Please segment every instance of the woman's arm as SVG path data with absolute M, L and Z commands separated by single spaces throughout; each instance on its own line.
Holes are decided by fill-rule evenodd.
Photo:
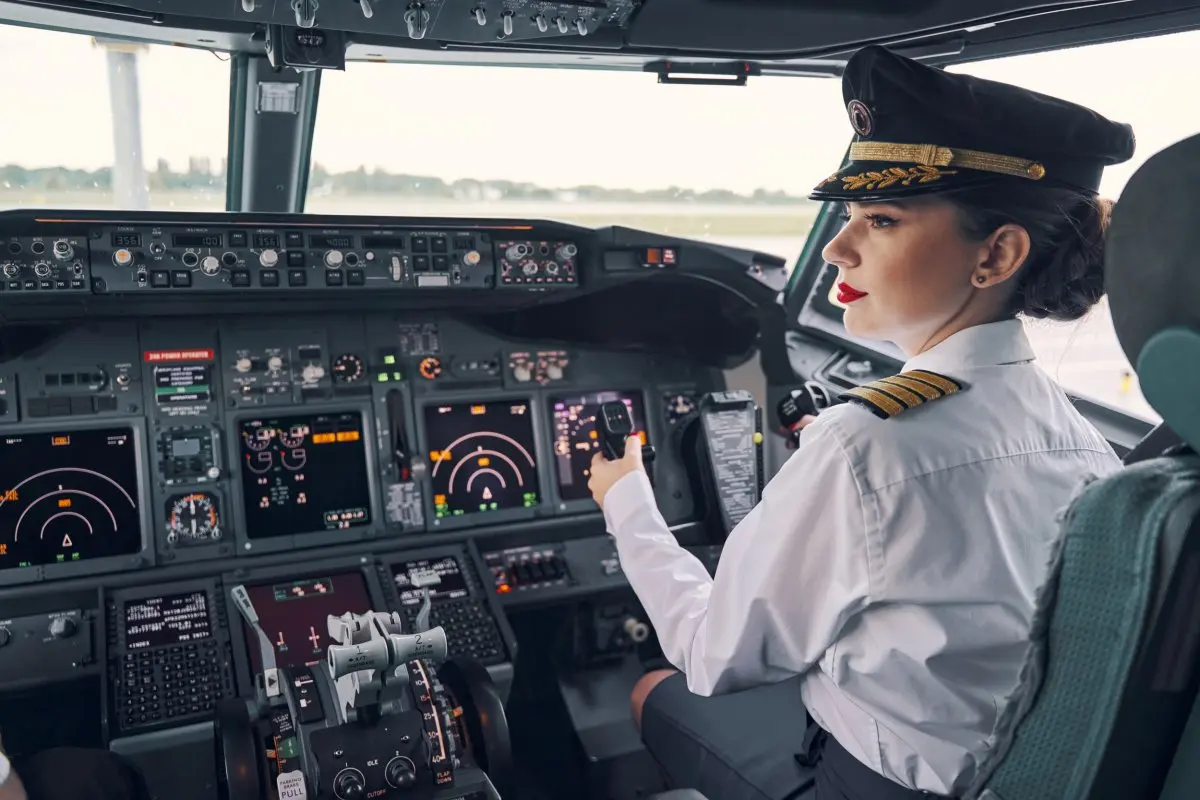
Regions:
M 808 669 L 836 639 L 848 619 L 866 605 L 871 595 L 864 503 L 852 465 L 831 425 L 823 418 L 806 429 L 798 449 L 764 490 L 762 500 L 727 537 L 714 580 L 700 561 L 679 545 L 659 512 L 646 474 L 640 468 L 620 478 L 601 498 L 607 529 L 614 536 L 623 570 L 653 624 L 666 657 L 686 675 L 691 691 L 705 696 L 783 680 Z
M 25 790 L 16 772 L 12 770 L 10 762 L 5 754 L 2 739 L 0 739 L 0 800 L 28 800 Z

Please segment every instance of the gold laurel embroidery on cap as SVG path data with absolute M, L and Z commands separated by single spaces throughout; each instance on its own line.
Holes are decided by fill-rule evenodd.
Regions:
M 851 402 L 866 409 L 881 419 L 889 419 L 904 411 L 963 390 L 964 385 L 952 378 L 924 370 L 914 370 L 874 381 L 839 394 L 839 399 Z
M 954 166 L 969 169 L 993 172 L 1040 181 L 1047 174 L 1044 165 L 1034 160 L 967 149 L 952 148 L 929 144 L 916 144 L 877 142 L 854 142 L 850 148 L 850 160 L 855 161 L 875 161 L 909 163 L 938 167 Z
M 892 167 L 877 171 L 871 171 L 842 177 L 843 189 L 852 191 L 882 189 L 898 183 L 905 186 L 911 186 L 914 180 L 920 185 L 940 180 L 944 176 L 957 174 L 958 170 L 947 170 L 932 166 L 920 165 L 909 168 Z

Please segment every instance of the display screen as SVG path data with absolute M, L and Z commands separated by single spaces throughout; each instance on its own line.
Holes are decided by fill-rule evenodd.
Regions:
M 184 404 L 209 401 L 211 396 L 210 365 L 204 364 L 173 364 L 154 367 L 155 393 L 156 402 L 160 405 Z
M 129 426 L 88 430 L 71 430 L 19 435 L 0 435 L 0 569 L 54 564 L 139 553 L 142 543 L 138 483 L 138 455 L 133 431 Z
M 350 528 L 369 524 L 371 520 L 367 462 L 361 413 L 284 416 L 243 421 L 240 426 L 240 445 L 242 456 L 242 483 L 247 535 L 251 540 Z
M 332 235 L 313 235 L 309 237 L 309 247 L 326 249 L 333 248 L 340 248 L 342 249 L 353 248 L 353 238 L 350 236 Z
M 213 247 L 222 247 L 223 238 L 221 234 L 175 234 L 172 238 L 173 245 L 176 247 L 190 247 L 194 248 Z
M 425 406 L 424 413 L 426 435 L 430 450 L 430 474 L 435 514 L 439 518 L 535 506 L 539 503 L 539 481 L 530 408 L 526 400 L 507 400 L 473 404 L 467 403 Z
M 273 644 L 278 667 L 294 667 L 314 664 L 324 660 L 327 646 L 336 643 L 328 636 L 328 616 L 339 617 L 346 613 L 365 614 L 373 610 L 365 579 L 359 571 L 293 580 L 287 580 L 245 587 L 259 619 L 259 625 Z M 244 625 L 247 646 L 255 675 L 263 669 L 258 637 L 250 627 Z
M 635 432 L 645 445 L 647 438 L 644 406 L 641 392 L 635 391 L 622 392 L 610 391 L 589 394 L 550 398 L 549 403 L 554 433 L 554 451 L 557 468 L 556 472 L 560 496 L 564 500 L 584 499 L 592 496 L 587 485 L 590 474 L 590 467 L 594 454 L 601 450 L 595 419 L 601 405 L 607 402 L 623 401 L 629 409 Z
M 422 602 L 420 588 L 429 586 L 431 600 L 457 599 L 467 597 L 469 593 L 465 578 L 455 557 L 448 556 L 438 559 L 424 559 L 393 564 L 391 568 L 394 582 L 402 605 L 415 605 Z
M 207 591 L 199 590 L 191 592 L 127 601 L 124 605 L 125 629 L 125 647 L 129 651 L 191 642 L 212 637 L 212 631 L 208 607 Z

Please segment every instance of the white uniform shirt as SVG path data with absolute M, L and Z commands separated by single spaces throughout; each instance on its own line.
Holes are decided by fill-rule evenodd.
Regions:
M 703 696 L 734 691 L 802 675 L 801 696 L 812 717 L 857 759 L 902 785 L 944 794 L 964 789 L 987 752 L 996 719 L 1014 687 L 1026 652 L 1035 594 L 1045 575 L 1059 514 L 1088 475 L 1104 475 L 1120 468 L 1120 461 L 1104 438 L 1079 414 L 1059 386 L 1037 366 L 1020 321 L 1011 320 L 964 329 L 904 365 L 938 373 L 966 383 L 966 389 L 883 420 L 850 403 L 828 409 L 803 431 L 799 447 L 765 488 L 761 503 L 729 534 L 713 581 L 700 561 L 679 546 L 657 509 L 651 486 L 642 471 L 622 477 L 604 499 L 604 516 L 627 577 L 649 616 L 667 658 L 686 675 L 690 690 Z

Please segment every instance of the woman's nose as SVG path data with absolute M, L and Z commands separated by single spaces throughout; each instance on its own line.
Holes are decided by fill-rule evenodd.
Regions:
M 853 251 L 847 235 L 847 228 L 843 227 L 841 231 L 823 248 L 822 257 L 828 263 L 841 267 L 853 266 Z

